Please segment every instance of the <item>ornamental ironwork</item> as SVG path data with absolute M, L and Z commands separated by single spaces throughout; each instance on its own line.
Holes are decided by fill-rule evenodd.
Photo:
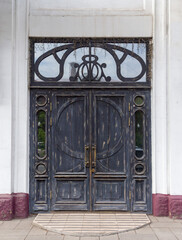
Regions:
M 31 83 L 47 84 L 68 82 L 77 83 L 97 82 L 104 83 L 114 82 L 123 83 L 147 83 L 149 80 L 148 54 L 149 46 L 149 41 L 137 42 L 128 42 L 128 43 L 120 41 L 114 42 L 99 41 L 95 40 L 94 41 L 86 39 L 88 40 L 71 42 L 71 40 L 67 42 L 46 42 L 33 41 L 33 47 L 34 51 L 32 57 L 32 72 Z

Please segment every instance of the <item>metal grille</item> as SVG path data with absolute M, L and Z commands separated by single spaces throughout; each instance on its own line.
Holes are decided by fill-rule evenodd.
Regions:
M 31 47 L 31 75 L 30 86 L 63 86 L 67 85 L 84 86 L 94 85 L 109 86 L 113 85 L 128 86 L 146 86 L 150 87 L 150 56 L 150 39 L 141 40 L 141 39 L 120 40 L 116 39 L 112 40 L 98 39 L 31 39 L 30 43 Z

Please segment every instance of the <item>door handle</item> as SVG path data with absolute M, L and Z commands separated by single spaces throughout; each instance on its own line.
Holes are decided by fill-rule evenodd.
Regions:
M 92 148 L 93 159 L 92 163 L 92 167 L 95 168 L 96 166 L 96 145 L 93 145 Z
M 89 167 L 89 146 L 87 145 L 85 145 L 85 167 Z

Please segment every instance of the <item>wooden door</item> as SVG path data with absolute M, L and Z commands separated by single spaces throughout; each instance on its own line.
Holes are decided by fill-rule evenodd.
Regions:
M 32 212 L 52 210 L 112 210 L 135 211 L 143 211 L 151 213 L 151 164 L 150 159 L 151 155 L 150 140 L 150 92 L 146 90 L 139 91 L 131 90 L 99 90 L 94 89 L 90 90 L 64 90 L 36 90 L 31 92 L 31 127 L 30 137 L 31 147 L 30 182 L 30 207 Z
M 76 93 L 72 92 L 60 94 L 56 92 L 53 96 L 52 130 L 51 134 L 52 136 L 52 167 L 51 171 L 52 185 L 52 203 L 51 210 L 89 210 L 89 173 L 86 162 L 89 154 L 87 145 L 89 144 L 89 128 L 88 111 L 89 107 L 88 100 L 88 91 Z
M 126 109 L 126 105 L 128 102 L 128 94 L 123 94 L 105 93 L 91 90 L 74 93 L 62 94 L 55 93 L 53 96 L 53 112 L 52 135 L 52 157 L 53 161 L 52 168 L 52 210 L 76 210 L 80 209 L 85 210 L 108 210 L 112 209 L 117 210 L 129 210 L 130 205 L 128 200 L 129 196 L 128 184 L 129 182 L 129 166 L 128 155 L 126 146 L 129 138 L 129 134 L 127 122 L 128 116 Z
M 94 210 L 130 210 L 129 191 L 129 184 L 130 178 L 129 173 L 130 165 L 128 156 L 129 138 L 128 113 L 128 105 L 129 97 L 127 92 L 123 93 L 119 93 L 111 91 L 107 92 L 95 91 L 93 94 L 93 104 L 92 108 L 93 116 L 93 127 L 92 150 L 92 206 Z

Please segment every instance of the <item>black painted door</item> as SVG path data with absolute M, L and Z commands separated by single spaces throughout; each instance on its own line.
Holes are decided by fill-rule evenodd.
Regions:
M 89 143 L 89 122 L 88 115 L 89 107 L 88 92 L 69 92 L 68 94 L 64 93 L 60 94 L 56 92 L 53 96 L 53 112 L 52 134 L 52 167 L 51 171 L 52 175 L 52 210 L 89 210 L 89 194 L 89 170 L 86 165 L 85 161 L 89 154 L 87 146 Z
M 128 102 L 128 94 L 106 93 L 99 91 L 83 91 L 81 92 L 72 92 L 61 94 L 57 93 L 53 94 L 53 98 L 52 149 L 52 204 L 52 210 L 89 210 L 100 210 L 104 209 L 109 210 L 129 210 L 129 193 L 128 189 L 129 179 L 129 169 L 128 154 L 126 146 L 129 138 L 129 134 L 127 122 L 128 118 L 128 111 L 126 111 L 126 106 Z
M 94 210 L 130 210 L 129 199 L 129 192 L 128 188 L 129 180 L 129 170 L 128 151 L 126 147 L 129 145 L 129 141 L 128 110 L 127 106 L 128 104 L 128 94 L 113 92 L 105 92 L 93 91 L 92 120 L 93 120 L 92 137 L 92 206 Z
M 30 137 L 30 161 L 30 206 L 31 212 L 54 210 L 108 210 L 141 211 L 151 213 L 151 176 L 150 117 L 150 91 L 146 90 L 115 90 L 111 89 L 73 90 L 59 89 L 61 90 L 31 90 L 31 111 L 30 122 L 31 126 Z

